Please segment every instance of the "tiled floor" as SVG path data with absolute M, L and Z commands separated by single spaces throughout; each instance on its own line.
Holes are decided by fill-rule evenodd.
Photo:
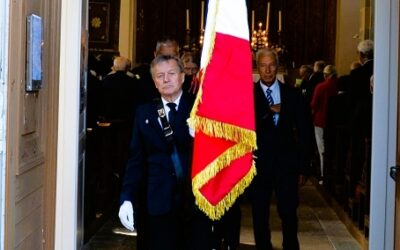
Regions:
M 298 210 L 299 218 L 299 239 L 302 250 L 356 250 L 363 249 L 351 235 L 344 225 L 338 218 L 334 211 L 329 207 L 314 185 L 309 182 L 306 186 L 302 187 L 300 191 L 300 205 Z M 111 249 L 120 250 L 135 250 L 135 236 L 131 234 L 121 226 L 116 215 L 85 245 L 84 250 L 107 250 Z M 243 204 L 242 210 L 241 248 L 237 250 L 249 250 L 254 249 L 254 241 L 252 233 L 251 216 L 250 208 L 248 204 Z M 276 250 L 282 250 L 281 244 L 280 221 L 276 211 L 276 207 L 271 208 L 271 224 L 273 245 Z

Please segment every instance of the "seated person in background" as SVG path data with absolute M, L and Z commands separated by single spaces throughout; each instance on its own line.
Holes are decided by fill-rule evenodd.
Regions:
M 310 98 L 308 103 L 310 103 L 313 96 L 314 90 L 318 84 L 324 81 L 325 80 L 323 72 L 323 68 L 324 69 L 326 65 L 325 61 L 321 60 L 319 60 L 314 62 L 313 71 L 309 79 L 309 85 L 307 89 L 308 94 Z
M 310 94 L 308 91 L 310 83 L 310 78 L 313 72 L 311 65 L 301 65 L 299 69 L 299 74 L 301 82 L 300 81 L 300 86 L 294 86 L 296 87 L 300 87 L 302 94 L 304 97 L 307 104 L 309 104 L 311 101 L 312 96 L 310 96 Z
M 181 59 L 184 65 L 185 79 L 185 81 L 183 87 L 183 91 L 185 91 L 195 95 L 197 92 L 199 86 L 198 85 L 198 81 L 197 74 L 199 70 L 199 68 L 197 60 L 192 52 L 184 52 L 184 53 L 181 57 Z

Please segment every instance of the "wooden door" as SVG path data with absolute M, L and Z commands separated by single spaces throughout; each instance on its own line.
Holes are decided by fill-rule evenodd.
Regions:
M 61 0 L 27 0 L 27 1 L 10 1 L 10 14 L 9 57 L 7 105 L 7 139 L 6 176 L 5 191 L 6 195 L 5 218 L 5 238 L 1 249 L 53 249 L 54 233 L 56 155 L 57 129 L 58 84 L 59 46 L 59 29 Z M 35 57 L 35 72 L 43 72 L 33 76 L 36 82 L 41 81 L 42 85 L 39 89 L 32 91 L 26 88 L 29 64 Z M 36 44 L 29 37 L 27 30 L 29 26 L 26 18 L 32 14 L 37 16 L 38 24 L 32 33 L 37 35 L 41 32 L 42 36 L 36 36 Z M 35 44 L 32 55 L 27 52 L 29 44 Z

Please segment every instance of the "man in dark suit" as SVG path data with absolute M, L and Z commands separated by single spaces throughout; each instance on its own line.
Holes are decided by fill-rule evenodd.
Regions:
M 101 114 L 106 121 L 120 123 L 127 123 L 131 129 L 134 109 L 136 105 L 136 101 L 139 95 L 137 89 L 137 79 L 131 77 L 127 75 L 129 61 L 126 57 L 119 56 L 114 59 L 112 70 L 108 75 L 103 78 L 102 109 L 102 114 Z
M 346 170 L 349 175 L 350 173 L 350 189 L 357 199 L 359 191 L 357 187 L 362 177 L 364 165 L 369 167 L 365 171 L 368 176 L 370 171 L 369 162 L 370 153 L 367 151 L 369 147 L 368 143 L 370 142 L 372 130 L 372 94 L 370 90 L 370 79 L 373 74 L 373 56 L 374 44 L 372 40 L 363 40 L 357 45 L 357 50 L 361 66 L 351 71 L 350 75 L 348 97 L 348 123 L 349 145 L 348 156 L 349 162 Z
M 254 233 L 257 250 L 272 250 L 271 235 L 269 224 L 269 218 L 270 202 L 274 191 L 276 197 L 278 213 L 282 221 L 283 249 L 288 250 L 294 250 L 299 249 L 297 234 L 298 220 L 296 211 L 298 204 L 298 183 L 304 184 L 304 176 L 309 165 L 309 131 L 303 98 L 298 90 L 287 84 L 283 84 L 276 79 L 276 75 L 278 67 L 278 56 L 274 50 L 268 48 L 257 51 L 257 66 L 260 76 L 260 81 L 256 83 L 254 87 L 256 118 L 257 149 L 255 156 L 257 174 L 249 190 L 252 207 Z
M 321 60 L 319 60 L 314 62 L 313 68 L 313 72 L 312 73 L 309 77 L 306 88 L 306 92 L 305 96 L 306 100 L 306 105 L 310 104 L 314 94 L 314 91 L 317 85 L 325 80 L 323 74 L 323 70 L 326 65 L 325 61 Z
M 129 63 L 128 59 L 122 56 L 116 56 L 113 61 L 112 71 L 102 79 L 99 94 L 98 113 L 93 124 L 95 130 L 91 137 L 96 138 L 99 154 L 95 156 L 96 162 L 96 172 L 99 177 L 97 184 L 99 188 L 97 189 L 101 198 L 96 202 L 103 211 L 112 203 L 106 198 L 110 196 L 115 197 L 113 204 L 114 206 L 118 204 L 118 196 L 122 182 L 122 177 L 124 173 L 125 165 L 128 158 L 128 151 L 132 128 L 134 110 L 135 110 L 138 93 L 136 86 L 137 80 L 127 75 L 127 70 Z
M 362 40 L 357 47 L 357 52 L 361 66 L 351 71 L 350 75 L 349 98 L 349 109 L 350 113 L 349 116 L 351 125 L 355 132 L 359 132 L 363 133 L 363 136 L 371 136 L 372 116 L 372 95 L 370 87 L 370 80 L 373 73 L 373 60 L 374 44 L 372 40 Z
M 120 219 L 123 225 L 130 230 L 138 228 L 138 237 L 145 232 L 149 249 L 154 250 L 187 250 L 188 237 L 186 230 L 190 226 L 186 225 L 185 210 L 185 203 L 191 203 L 191 199 L 185 195 L 190 189 L 190 173 L 191 145 L 192 141 L 186 121 L 189 116 L 192 105 L 182 90 L 182 85 L 184 81 L 183 65 L 178 57 L 159 55 L 151 62 L 151 74 L 157 89 L 161 95 L 161 99 L 143 105 L 137 108 L 130 150 L 130 157 L 128 161 L 120 199 L 121 203 L 119 214 Z M 136 225 L 136 214 L 138 205 L 144 206 L 144 217 L 144 225 Z M 143 191 L 145 204 L 140 204 Z

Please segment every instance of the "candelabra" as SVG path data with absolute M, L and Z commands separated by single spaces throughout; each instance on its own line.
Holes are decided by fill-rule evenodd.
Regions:
M 190 29 L 187 28 L 186 30 L 185 39 L 185 43 L 183 47 L 184 50 L 190 50 L 191 46 L 191 38 Z
M 278 33 L 278 42 L 274 43 L 269 40 L 269 34 L 268 30 L 263 30 L 261 21 L 258 25 L 258 30 L 254 30 L 252 31 L 251 42 L 251 47 L 253 51 L 253 52 L 257 52 L 260 49 L 268 47 L 273 49 L 277 52 L 280 57 L 287 53 L 285 46 L 285 45 L 282 44 L 281 31 L 278 30 L 277 35 Z
M 204 29 L 201 29 L 199 39 L 199 47 L 202 48 L 204 41 Z
M 190 28 L 190 22 L 189 9 L 186 9 L 186 28 L 185 43 L 182 49 L 186 52 L 190 52 L 196 55 L 197 54 L 199 53 L 203 45 L 204 41 L 204 5 L 205 5 L 204 1 L 201 1 L 201 11 L 200 16 L 201 14 L 200 25 L 200 34 L 198 40 L 194 37 L 192 36 Z
M 258 25 L 258 30 L 254 30 L 252 31 L 251 44 L 251 49 L 252 47 L 253 51 L 257 51 L 259 49 L 266 48 L 264 47 L 269 47 L 268 32 L 268 30 L 263 30 L 262 28 L 262 24 L 261 21 Z
M 193 35 L 192 37 L 190 29 L 186 29 L 185 41 L 183 47 L 183 53 L 188 52 L 189 52 L 196 56 L 198 55 L 202 47 L 203 39 L 203 33 L 201 33 L 199 40 L 199 42 Z

